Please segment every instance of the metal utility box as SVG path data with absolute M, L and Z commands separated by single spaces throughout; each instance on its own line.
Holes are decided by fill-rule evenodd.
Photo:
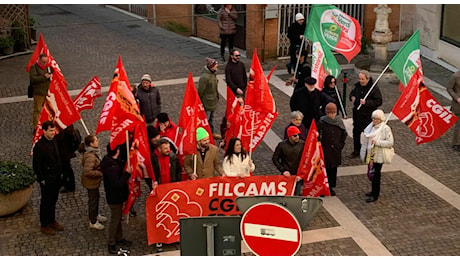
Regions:
M 259 203 L 264 202 L 271 202 L 279 204 L 283 206 L 293 213 L 297 219 L 302 229 L 302 230 L 306 230 L 308 225 L 319 209 L 322 205 L 323 201 L 321 198 L 298 196 L 245 196 L 241 197 L 236 197 L 236 203 L 238 208 L 243 214 L 252 206 Z
M 241 256 L 241 243 L 240 224 L 241 216 L 210 216 L 208 217 L 202 217 L 180 218 L 180 246 L 181 256 Z

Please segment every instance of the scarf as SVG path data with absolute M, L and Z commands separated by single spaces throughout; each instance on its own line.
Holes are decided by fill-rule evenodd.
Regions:
M 100 148 L 98 148 L 100 147 L 96 148 L 89 146 L 85 146 L 85 148 L 86 152 L 90 152 L 94 154 L 95 154 L 99 161 L 102 159 L 100 159 L 101 157 Z
M 322 121 L 331 125 L 333 125 L 337 126 L 342 129 L 345 130 L 345 127 L 343 121 L 340 117 L 336 116 L 337 117 L 333 119 L 325 115 L 320 118 L 320 121 Z
M 37 60 L 36 65 L 43 70 L 47 70 L 46 69 L 47 66 L 45 65 L 47 64 L 43 65 L 38 61 Z
M 159 166 L 160 172 L 160 182 L 158 183 L 162 184 L 171 183 L 170 164 L 170 156 L 161 155 L 158 151 L 159 150 L 155 150 L 155 154 L 157 155 L 158 159 Z

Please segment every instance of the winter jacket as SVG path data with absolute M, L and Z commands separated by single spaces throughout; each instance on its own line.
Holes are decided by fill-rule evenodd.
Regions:
M 360 99 L 364 98 L 367 93 L 373 85 L 373 81 L 370 77 L 368 84 L 365 86 L 361 86 L 359 82 L 355 84 L 355 88 L 351 91 L 349 96 L 351 102 L 351 97 L 353 96 L 356 98 L 353 104 L 353 125 L 359 129 L 364 129 L 368 124 L 372 122 L 372 117 L 371 119 L 372 112 L 382 105 L 382 96 L 378 86 L 375 86 L 366 99 L 366 104 L 361 106 L 361 107 L 358 111 L 357 109 L 360 104 Z
M 327 116 L 323 116 L 320 120 L 318 127 L 319 139 L 322 145 L 324 156 L 325 168 L 335 168 L 341 165 L 342 157 L 342 151 L 345 145 L 345 141 L 347 136 L 346 130 L 337 125 L 328 123 L 326 119 Z M 339 117 L 336 117 L 336 120 L 343 120 Z
M 366 156 L 370 151 L 372 147 L 372 140 L 377 140 L 375 144 L 375 148 L 374 163 L 384 163 L 383 156 L 383 149 L 388 149 L 394 146 L 394 142 L 393 135 L 390 127 L 383 122 L 375 126 L 371 122 L 364 130 L 364 134 L 361 135 L 361 144 L 360 157 L 362 161 L 366 162 Z M 382 129 L 378 128 L 382 127 Z
M 130 178 L 130 174 L 123 171 L 122 164 L 117 160 L 107 155 L 105 155 L 100 164 L 101 170 L 103 174 L 103 179 L 107 202 L 109 204 L 122 204 L 127 200 L 129 195 L 128 180 Z
M 319 90 L 315 88 L 311 93 L 306 87 L 296 90 L 291 97 L 290 101 L 290 105 L 291 111 L 300 111 L 304 116 L 302 122 L 308 130 L 309 129 L 313 119 L 314 119 L 317 124 L 321 116 L 320 107 L 320 94 Z
M 88 189 L 98 189 L 103 179 L 103 175 L 100 168 L 100 159 L 97 154 L 93 151 L 87 151 L 83 154 L 82 163 L 82 169 L 81 182 L 84 187 Z
M 276 167 L 280 172 L 281 174 L 286 171 L 289 171 L 291 175 L 296 175 L 305 144 L 305 141 L 300 139 L 298 143 L 293 144 L 287 139 L 278 144 L 272 157 L 272 160 Z
M 298 68 L 297 73 L 295 77 L 298 80 L 294 88 L 294 92 L 297 90 L 303 88 L 301 87 L 305 87 L 304 79 L 311 76 L 311 69 L 307 61 L 302 62 L 304 63 L 298 65 Z
M 153 86 L 148 89 L 150 90 L 145 90 L 140 83 L 137 88 L 136 97 L 139 103 L 140 113 L 144 116 L 147 123 L 153 122 L 161 111 L 161 99 L 160 94 L 158 88 Z
M 320 96 L 321 104 L 321 111 L 322 115 L 326 115 L 325 110 L 326 105 L 331 102 L 335 104 L 337 108 L 337 114 L 339 115 L 341 110 L 340 101 L 339 103 L 340 95 L 340 91 L 338 96 L 335 88 L 325 87 L 324 87 L 321 92 L 321 98 Z
M 457 101 L 458 98 L 460 98 L 460 71 L 456 71 L 452 76 L 448 82 L 447 91 L 450 95 L 452 97 L 451 108 L 452 113 L 453 113 L 458 116 L 460 115 L 460 105 Z
M 255 169 L 255 165 L 253 162 L 252 166 L 249 166 L 249 156 L 246 156 L 243 161 L 242 159 L 241 161 L 241 154 L 233 154 L 232 157 L 232 161 L 231 163 L 228 157 L 224 158 L 222 167 L 225 174 L 225 176 L 234 177 L 240 176 L 242 174 L 245 176 L 251 176 L 250 172 L 253 172 Z
M 169 162 L 170 178 L 171 182 L 176 182 L 181 181 L 181 176 L 182 168 L 180 164 L 180 162 L 177 156 L 172 152 L 171 152 L 169 156 Z M 159 163 L 158 156 L 154 151 L 151 156 L 151 160 L 156 180 L 159 184 L 164 184 L 160 181 L 161 179 L 161 172 Z
M 235 96 L 242 96 L 238 94 L 237 93 L 237 89 L 240 88 L 244 93 L 246 92 L 247 82 L 247 76 L 246 69 L 244 63 L 243 63 L 239 61 L 236 63 L 229 61 L 226 66 L 225 71 L 225 77 L 227 85 L 231 89 Z
M 219 33 L 225 35 L 229 35 L 236 34 L 236 27 L 235 22 L 237 19 L 237 14 L 235 8 L 232 8 L 229 13 L 226 12 L 224 7 L 223 7 L 219 9 L 217 17 L 217 20 L 219 28 Z
M 36 96 L 45 96 L 47 95 L 50 84 L 50 77 L 48 80 L 45 76 L 48 70 L 40 68 L 36 63 L 30 67 L 29 74 L 30 82 L 32 83 L 33 89 L 33 95 Z
M 288 33 L 287 37 L 289 38 L 291 47 L 292 46 L 296 46 L 296 47 L 301 45 L 302 39 L 300 39 L 300 35 L 304 35 L 306 26 L 306 25 L 305 21 L 301 26 L 298 22 L 294 22 L 294 23 L 290 25 L 288 29 Z
M 202 74 L 199 80 L 198 94 L 204 107 L 205 111 L 215 111 L 217 107 L 219 98 L 218 89 L 218 81 L 215 73 L 210 71 L 206 66 L 202 69 Z
M 45 181 L 45 185 L 50 184 L 56 185 L 60 185 L 61 181 L 61 172 L 62 174 L 61 164 L 58 147 L 55 140 L 49 140 L 42 136 L 35 145 L 33 149 L 33 169 L 37 177 L 37 182 Z
M 198 179 L 224 175 L 224 171 L 223 171 L 221 163 L 218 156 L 218 149 L 215 145 L 209 144 L 209 148 L 205 154 L 204 163 L 200 151 L 197 151 L 197 156 L 196 163 L 197 161 L 196 170 L 196 174 L 198 175 Z M 194 169 L 193 156 L 190 154 L 185 155 L 184 162 L 184 169 L 191 179 Z

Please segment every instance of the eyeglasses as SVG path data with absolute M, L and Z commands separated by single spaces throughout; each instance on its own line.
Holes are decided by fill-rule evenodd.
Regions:
M 298 134 L 294 134 L 296 135 L 292 135 L 292 137 L 298 137 L 300 135 Z
M 335 81 L 331 81 L 331 84 L 335 84 L 336 82 Z
M 240 54 L 236 54 L 238 55 L 233 55 L 236 57 L 240 57 Z

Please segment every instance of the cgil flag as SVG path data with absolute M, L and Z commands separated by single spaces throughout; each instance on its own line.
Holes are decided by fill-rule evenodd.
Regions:
M 38 42 L 36 47 L 27 65 L 25 71 L 29 72 L 31 66 L 37 62 L 39 58 L 40 54 L 44 53 L 48 56 L 49 62 L 48 60 L 49 64 L 53 69 L 53 74 L 56 73 L 63 77 L 62 71 L 60 70 L 59 66 L 56 61 L 52 56 L 48 49 L 41 32 L 40 33 L 40 34 Z
M 321 44 L 323 46 L 342 54 L 349 62 L 361 51 L 361 28 L 359 22 L 354 18 L 345 13 L 335 6 L 334 5 L 314 4 L 311 9 L 306 28 L 305 35 L 307 38 L 313 41 L 310 37 L 314 34 L 317 34 L 317 39 Z
M 102 95 L 101 92 L 101 85 L 99 80 L 97 76 L 94 76 L 90 81 L 74 99 L 73 102 L 78 112 L 80 112 L 83 110 L 88 109 L 92 109 L 94 105 L 94 100 Z
M 251 64 L 244 108 L 244 114 L 242 123 L 243 125 L 241 138 L 242 144 L 245 150 L 250 152 L 254 150 L 263 139 L 278 115 L 274 99 L 268 84 L 268 80 L 265 76 L 258 58 L 256 49 L 255 48 Z
M 210 143 L 214 144 L 214 139 L 213 139 L 211 130 L 204 108 L 198 95 L 197 89 L 194 84 L 193 78 L 190 72 L 189 75 L 185 91 L 182 105 L 178 123 L 177 127 L 181 129 L 181 133 L 179 134 L 178 145 L 180 155 L 192 154 L 196 154 L 196 130 L 199 126 L 203 128 L 209 133 Z
M 389 63 L 389 66 L 399 79 L 403 86 L 407 86 L 407 85 L 418 68 L 420 68 L 420 73 L 422 73 L 421 69 L 420 48 L 419 31 L 417 30 L 407 41 L 403 46 L 395 55 Z
M 317 197 L 321 195 L 330 196 L 330 191 L 327 176 L 324 160 L 324 156 L 321 143 L 318 139 L 319 134 L 316 125 L 315 120 L 312 120 L 312 123 L 308 133 L 307 139 L 306 139 L 298 170 L 296 175 L 302 177 L 304 182 L 302 192 L 302 196 L 308 196 Z
M 409 127 L 416 136 L 416 141 L 417 145 L 432 141 L 438 138 L 454 125 L 458 118 L 444 107 L 433 97 L 424 84 L 420 68 L 417 69 L 396 103 L 392 111 L 393 114 Z
M 33 141 L 32 149 L 36 142 L 39 140 L 43 133 L 41 126 L 45 121 L 53 121 L 55 124 L 57 132 L 61 131 L 69 126 L 81 118 L 79 113 L 75 107 L 70 96 L 67 91 L 67 84 L 61 73 L 56 73 L 51 80 L 49 89 L 46 97 L 44 101 L 43 106 L 36 129 L 34 134 Z

